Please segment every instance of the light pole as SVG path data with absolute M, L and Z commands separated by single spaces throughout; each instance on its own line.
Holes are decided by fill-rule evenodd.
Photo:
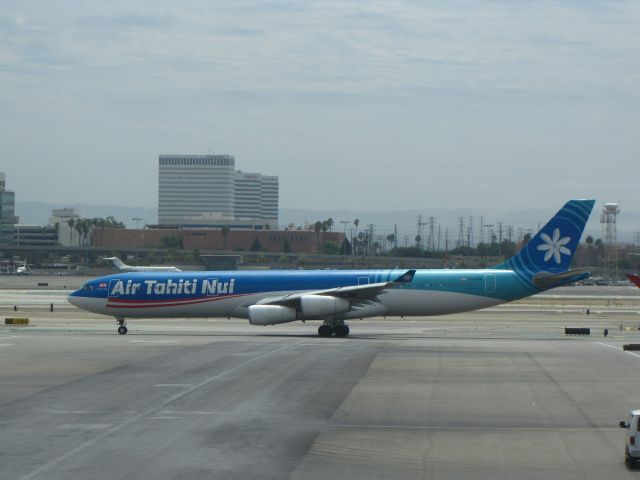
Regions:
M 131 220 L 136 222 L 136 232 L 134 238 L 133 246 L 135 255 L 137 261 L 137 252 L 135 252 L 136 248 L 136 243 L 137 237 L 139 233 L 139 222 L 143 220 L 142 218 L 138 217 L 133 217 Z

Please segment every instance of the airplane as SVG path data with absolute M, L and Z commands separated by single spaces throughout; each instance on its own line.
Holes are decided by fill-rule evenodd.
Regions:
M 636 274 L 629 274 L 627 276 L 630 281 L 638 287 L 640 287 L 640 275 Z
M 125 264 L 120 258 L 116 257 L 105 257 L 104 260 L 108 260 L 112 261 L 115 267 L 119 270 L 129 272 L 180 272 L 181 270 L 174 266 L 133 266 Z
M 68 301 L 81 309 L 116 317 L 119 335 L 128 333 L 125 318 L 219 317 L 247 318 L 252 325 L 271 325 L 303 320 L 323 320 L 318 330 L 319 336 L 346 336 L 351 332 L 345 321 L 376 316 L 422 316 L 450 314 L 486 308 L 533 295 L 552 288 L 590 277 L 589 268 L 570 269 L 570 264 L 594 204 L 594 200 L 571 200 L 513 257 L 489 269 L 457 269 L 250 271 L 158 272 L 120 273 L 91 280 L 68 296 Z
M 23 265 L 17 267 L 15 271 L 16 274 L 19 275 L 27 275 L 30 273 L 30 269 L 27 264 L 26 259 L 23 261 Z

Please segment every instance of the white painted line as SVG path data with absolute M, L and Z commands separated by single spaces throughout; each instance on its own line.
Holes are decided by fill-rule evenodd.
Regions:
M 193 384 L 155 384 L 154 387 L 189 387 L 193 386 Z
M 608 344 L 601 342 L 594 342 L 594 343 L 623 352 L 624 353 L 635 357 L 640 358 L 640 354 L 634 352 L 622 350 L 624 349 L 621 347 L 616 346 Z
M 170 415 L 168 416 L 175 415 L 215 415 L 226 414 L 226 412 L 201 411 L 182 411 L 178 412 L 174 411 L 160 411 L 159 414 L 164 415 Z
M 141 412 L 102 432 L 90 439 L 67 451 L 58 457 L 53 459 L 19 478 L 18 480 L 30 480 L 42 473 L 54 467 L 104 438 L 121 430 L 127 426 L 141 419 L 159 411 L 163 408 L 207 385 L 249 365 L 270 356 L 303 342 L 299 341 L 270 350 L 215 375 L 186 390 L 180 392 Z
M 76 411 L 58 410 L 52 410 L 48 412 L 50 413 L 57 414 L 83 414 L 96 413 L 94 412 L 84 411 L 80 410 Z
M 326 427 L 340 429 L 340 428 L 359 429 L 387 429 L 410 430 L 478 430 L 483 431 L 487 430 L 508 431 L 534 431 L 561 430 L 566 431 L 603 430 L 611 430 L 615 431 L 616 427 L 553 427 L 530 427 L 524 426 L 520 427 L 516 426 L 512 427 L 460 426 L 422 426 L 400 425 L 368 425 L 346 424 L 330 424 Z
M 0 340 L 3 340 L 13 338 L 20 338 L 20 336 L 1 336 L 0 334 Z
M 57 427 L 58 429 L 71 430 L 91 430 L 104 429 L 108 428 L 112 426 L 112 424 L 64 424 Z
M 130 340 L 130 343 L 162 343 L 166 344 L 171 343 L 173 344 L 182 343 L 178 340 Z
M 174 420 L 179 419 L 182 417 L 172 416 L 152 416 L 147 418 L 150 420 Z
M 0 344 L 0 347 L 6 347 L 13 346 L 16 344 Z

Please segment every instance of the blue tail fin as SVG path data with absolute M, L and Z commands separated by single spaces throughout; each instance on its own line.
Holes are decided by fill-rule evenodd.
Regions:
M 520 272 L 530 279 L 539 272 L 557 273 L 567 271 L 580 240 L 581 236 L 594 204 L 596 200 L 571 200 L 565 204 L 555 216 L 516 254 L 505 262 L 495 267 L 499 269 L 509 269 Z

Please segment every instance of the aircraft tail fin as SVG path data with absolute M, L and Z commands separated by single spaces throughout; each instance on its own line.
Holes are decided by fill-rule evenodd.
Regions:
M 640 275 L 636 274 L 629 274 L 627 276 L 630 281 L 637 286 L 640 287 Z
M 572 259 L 578 246 L 582 234 L 594 204 L 596 200 L 570 200 L 556 214 L 521 250 L 508 260 L 494 267 L 500 269 L 510 269 L 521 273 L 531 281 L 539 272 L 547 272 L 551 274 L 556 274 L 568 271 Z
M 125 268 L 128 266 L 118 257 L 106 257 L 105 260 L 109 260 L 112 261 L 112 262 L 116 268 L 121 269 Z

